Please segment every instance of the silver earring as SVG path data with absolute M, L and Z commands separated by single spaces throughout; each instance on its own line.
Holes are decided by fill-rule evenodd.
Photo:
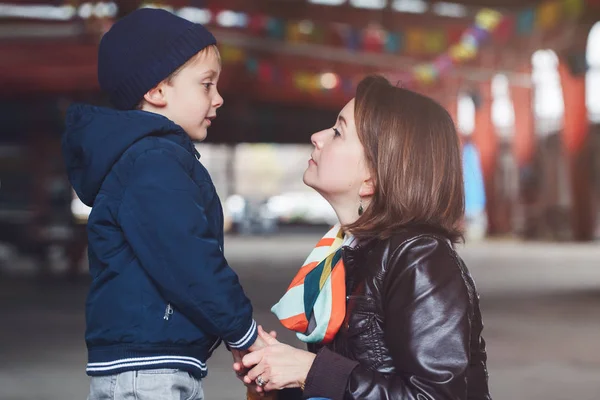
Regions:
M 363 214 L 364 210 L 362 203 L 362 199 L 361 198 L 359 205 L 358 211 L 358 215 L 361 216 Z

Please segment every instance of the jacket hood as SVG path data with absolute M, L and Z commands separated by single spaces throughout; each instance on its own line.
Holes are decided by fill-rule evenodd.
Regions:
M 81 201 L 91 207 L 106 176 L 125 151 L 137 141 L 147 136 L 153 136 L 175 131 L 183 135 L 191 146 L 192 142 L 180 127 L 162 115 L 136 110 L 122 111 L 82 104 L 75 104 L 69 107 L 66 117 L 66 129 L 62 141 L 62 149 L 69 179 Z

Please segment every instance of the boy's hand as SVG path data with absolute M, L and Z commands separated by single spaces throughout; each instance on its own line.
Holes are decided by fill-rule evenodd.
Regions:
M 245 370 L 241 361 L 245 355 L 249 353 L 247 350 L 241 350 L 231 349 L 231 353 L 233 357 L 234 365 L 234 370 L 235 370 L 238 377 L 243 377 Z M 235 367 L 237 366 L 238 368 Z
M 248 392 L 253 394 L 252 398 L 260 397 L 264 397 L 264 391 L 259 386 L 254 383 L 246 383 L 244 380 L 244 376 L 248 373 L 249 369 L 244 367 L 242 359 L 245 355 L 249 354 L 249 350 L 236 350 L 232 349 L 231 351 L 234 361 L 233 367 L 237 377 L 247 388 Z
M 268 345 L 263 338 L 259 335 L 253 345 L 248 348 L 249 352 L 253 352 L 259 350 L 268 346 Z M 272 338 L 276 338 L 278 336 L 277 335 L 276 331 L 272 331 L 268 333 Z M 262 325 L 259 325 L 259 328 L 262 329 Z

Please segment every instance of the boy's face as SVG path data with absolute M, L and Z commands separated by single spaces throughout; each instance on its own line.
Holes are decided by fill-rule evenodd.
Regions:
M 223 99 L 217 89 L 217 84 L 220 74 L 221 68 L 218 56 L 215 49 L 211 46 L 197 56 L 174 76 L 170 82 L 161 84 L 165 103 L 159 112 L 179 125 L 185 130 L 192 140 L 201 141 L 207 137 L 207 129 L 211 124 L 211 120 L 215 118 L 217 109 L 223 105 Z

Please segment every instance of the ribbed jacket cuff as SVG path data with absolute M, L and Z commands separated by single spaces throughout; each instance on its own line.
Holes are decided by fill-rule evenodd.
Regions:
M 334 400 L 342 400 L 345 394 L 349 377 L 351 373 L 360 363 L 350 360 L 335 353 L 326 348 L 322 348 L 318 353 L 308 374 L 304 391 L 303 398 L 322 397 Z
M 244 350 L 248 349 L 255 342 L 258 335 L 256 320 L 252 320 L 250 327 L 238 333 L 240 334 L 239 339 L 232 341 L 227 341 L 226 343 L 229 349 Z

